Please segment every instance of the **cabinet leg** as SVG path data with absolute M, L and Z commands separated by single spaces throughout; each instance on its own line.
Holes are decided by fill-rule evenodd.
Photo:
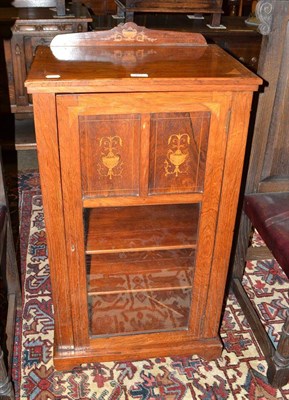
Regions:
M 271 385 L 275 387 L 281 387 L 287 384 L 289 380 L 289 316 L 287 313 L 287 318 L 283 327 L 280 338 L 277 348 L 273 356 L 268 362 L 268 369 L 267 374 L 268 380 Z
M 0 398 L 4 400 L 5 399 L 15 400 L 14 399 L 14 392 L 11 380 L 10 380 L 4 360 L 4 355 L 2 350 L 0 347 Z

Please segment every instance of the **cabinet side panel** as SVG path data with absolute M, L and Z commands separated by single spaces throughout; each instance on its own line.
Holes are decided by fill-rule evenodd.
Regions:
M 73 338 L 71 320 L 71 312 L 69 295 L 68 272 L 66 257 L 65 234 L 64 228 L 63 211 L 62 191 L 60 174 L 60 170 L 55 102 L 55 98 L 54 94 L 48 94 L 38 95 L 33 95 L 34 107 L 36 135 L 39 167 L 41 179 L 41 187 L 42 191 L 49 259 L 50 273 L 52 284 L 52 292 L 54 308 L 55 328 L 55 341 L 59 349 L 73 348 Z
M 226 153 L 222 189 L 215 244 L 210 281 L 210 288 L 208 294 L 206 313 L 204 321 L 204 337 L 212 337 L 218 334 L 220 316 L 223 305 L 223 299 L 230 257 L 237 207 L 239 196 L 241 179 L 243 168 L 243 162 L 247 137 L 248 124 L 252 97 L 252 93 L 236 93 L 233 98 L 232 109 Z
M 214 245 L 216 238 L 216 231 L 218 215 L 224 164 L 226 152 L 227 132 L 227 120 L 231 103 L 231 93 L 221 94 L 213 93 L 211 103 L 205 103 L 211 111 L 211 119 L 204 185 L 204 190 L 199 227 L 195 274 L 190 322 L 191 329 L 197 337 L 203 337 L 203 319 L 206 312 L 206 305 L 208 293 L 210 290 L 210 279 Z
M 68 95 L 63 97 L 59 96 L 57 100 L 58 123 L 59 129 L 59 145 L 61 165 L 61 173 L 63 197 L 63 204 L 67 257 L 69 272 L 70 296 L 73 332 L 75 348 L 80 349 L 88 346 L 88 322 L 86 281 L 84 231 L 81 182 L 81 174 L 79 140 L 79 123 L 78 114 L 74 107 L 77 103 L 77 97 Z

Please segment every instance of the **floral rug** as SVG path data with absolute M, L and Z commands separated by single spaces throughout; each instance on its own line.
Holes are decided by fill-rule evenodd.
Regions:
M 16 399 L 43 400 L 49 399 L 116 400 L 120 399 L 163 400 L 199 399 L 203 400 L 244 399 L 289 399 L 289 384 L 279 391 L 268 384 L 266 376 L 267 365 L 247 322 L 234 295 L 230 293 L 227 299 L 221 329 L 221 335 L 224 346 L 222 357 L 214 361 L 207 362 L 195 356 L 148 359 L 137 362 L 114 362 L 89 364 L 67 373 L 56 371 L 53 366 L 53 311 L 44 219 L 41 194 L 39 186 L 39 177 L 37 173 L 28 173 L 19 177 L 20 221 L 20 241 L 23 278 L 23 309 L 17 318 L 14 364 L 13 372 L 16 389 Z M 278 337 L 281 325 L 284 320 L 289 301 L 288 296 L 289 282 L 274 259 L 248 263 L 244 279 L 244 283 L 251 299 L 255 304 L 274 343 Z

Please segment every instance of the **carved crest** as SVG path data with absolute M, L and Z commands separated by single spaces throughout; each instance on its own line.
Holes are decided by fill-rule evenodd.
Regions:
M 153 43 L 158 39 L 149 37 L 146 32 L 145 33 L 146 28 L 135 25 L 137 24 L 131 23 L 127 23 L 125 24 L 121 24 L 114 28 L 110 31 L 111 35 L 101 38 L 102 41 L 108 41 L 112 40 L 116 42 L 122 42 L 120 41 L 131 42 L 138 42 L 140 43 L 149 42 Z

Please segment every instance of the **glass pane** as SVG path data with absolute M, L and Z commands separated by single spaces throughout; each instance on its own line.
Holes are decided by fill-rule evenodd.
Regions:
M 87 209 L 84 214 L 86 230 L 86 259 L 90 336 L 102 336 L 119 335 L 179 330 L 188 329 L 192 294 L 192 287 L 195 263 L 196 242 L 200 208 L 200 204 L 183 204 L 179 205 L 146 206 Z
M 185 289 L 183 290 L 153 291 L 115 293 L 104 295 L 94 295 L 89 297 L 90 331 L 92 336 L 137 333 L 146 333 L 160 331 L 168 331 L 187 328 L 190 302 L 191 302 L 191 289 Z

